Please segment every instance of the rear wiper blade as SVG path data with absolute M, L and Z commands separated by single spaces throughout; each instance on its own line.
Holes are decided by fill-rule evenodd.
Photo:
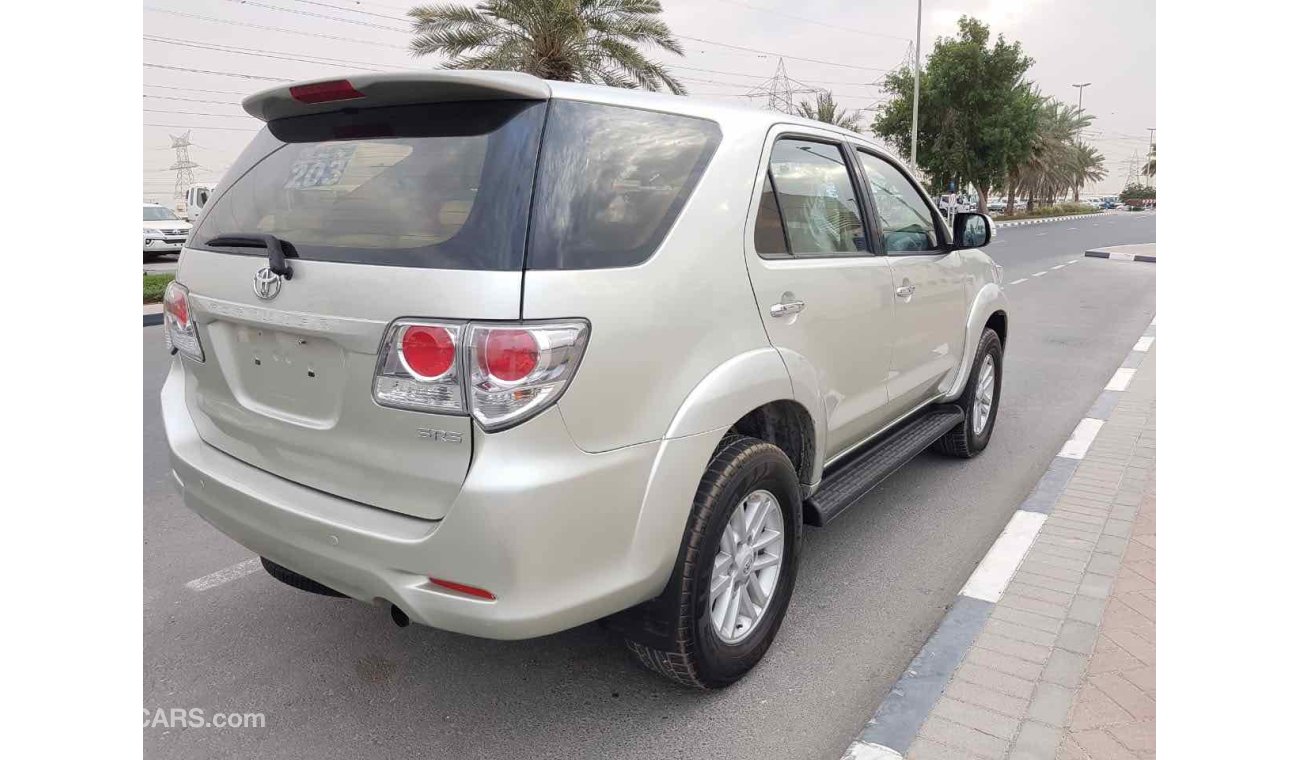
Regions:
M 221 234 L 206 241 L 203 245 L 211 247 L 259 247 L 267 249 L 271 272 L 292 280 L 293 272 L 292 267 L 286 262 L 286 258 L 298 256 L 290 244 L 286 253 L 285 242 L 270 234 L 258 233 L 239 233 Z

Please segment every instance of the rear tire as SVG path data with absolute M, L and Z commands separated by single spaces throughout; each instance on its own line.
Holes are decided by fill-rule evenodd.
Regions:
M 973 359 L 972 368 L 965 388 L 957 403 L 965 413 L 965 420 L 935 443 L 933 448 L 940 453 L 963 458 L 974 457 L 986 447 L 991 437 L 999 408 L 1003 360 L 1001 340 L 993 329 L 985 328 Z M 981 394 L 982 370 L 990 363 L 992 368 L 991 402 L 986 394 Z
M 651 627 L 667 632 L 659 648 L 628 637 L 627 646 L 645 667 L 684 686 L 701 689 L 720 688 L 736 682 L 760 661 L 774 639 L 786 612 L 795 582 L 802 525 L 802 507 L 798 477 L 788 457 L 776 446 L 750 437 L 730 436 L 719 445 L 699 486 L 674 571 L 665 592 L 643 612 Z M 719 587 L 715 564 L 735 577 L 736 601 L 757 614 L 746 624 L 745 613 L 738 613 L 728 622 L 715 622 L 715 611 L 723 601 L 722 594 L 712 595 L 710 586 Z M 767 603 L 755 607 L 766 580 L 757 580 L 778 552 L 777 575 L 766 593 Z M 734 521 L 738 509 L 742 518 L 754 514 L 755 540 L 744 537 Z M 779 508 L 779 518 L 771 516 L 767 525 L 779 525 L 780 539 L 775 539 L 776 528 L 764 529 L 760 515 Z M 725 640 L 719 628 L 733 632 L 732 641 Z

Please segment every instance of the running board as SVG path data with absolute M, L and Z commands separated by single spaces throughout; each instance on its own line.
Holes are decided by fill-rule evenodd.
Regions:
M 816 526 L 824 526 L 893 473 L 965 420 L 965 412 L 957 405 L 944 405 L 929 408 L 879 441 L 854 455 L 823 478 L 821 486 L 811 498 L 804 502 L 804 522 Z

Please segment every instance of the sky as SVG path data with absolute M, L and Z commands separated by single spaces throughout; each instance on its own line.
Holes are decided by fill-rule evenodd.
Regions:
M 144 199 L 169 204 L 177 173 L 166 169 L 177 157 L 170 138 L 189 131 L 196 181 L 216 182 L 261 125 L 237 105 L 243 96 L 285 81 L 339 75 L 358 70 L 406 70 L 436 67 L 437 59 L 412 57 L 407 50 L 410 34 L 403 14 L 411 5 L 396 0 L 145 0 L 143 53 Z M 683 58 L 664 51 L 650 52 L 678 76 L 692 95 L 766 106 L 767 95 L 751 96 L 774 76 L 781 59 L 790 78 L 807 86 L 828 88 L 845 108 L 870 109 L 880 100 L 878 79 L 903 63 L 916 32 L 917 4 L 909 0 L 663 0 L 663 17 L 686 50 Z M 1092 82 L 1082 94 L 1084 108 L 1097 118 L 1084 136 L 1105 155 L 1108 178 L 1085 189 L 1085 193 L 1118 193 L 1132 165 L 1140 166 L 1156 121 L 1155 0 L 923 0 L 921 47 L 923 58 L 939 36 L 954 35 L 961 15 L 974 15 L 1011 41 L 1018 41 L 1035 63 L 1027 75 L 1045 94 L 1077 104 L 1075 83 Z M 865 110 L 862 123 L 869 125 L 872 112 Z

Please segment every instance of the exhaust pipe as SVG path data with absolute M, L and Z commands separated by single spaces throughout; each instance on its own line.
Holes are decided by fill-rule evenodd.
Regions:
M 409 616 L 396 605 L 391 605 L 390 608 L 391 618 L 396 625 L 403 628 L 410 625 L 410 621 Z

